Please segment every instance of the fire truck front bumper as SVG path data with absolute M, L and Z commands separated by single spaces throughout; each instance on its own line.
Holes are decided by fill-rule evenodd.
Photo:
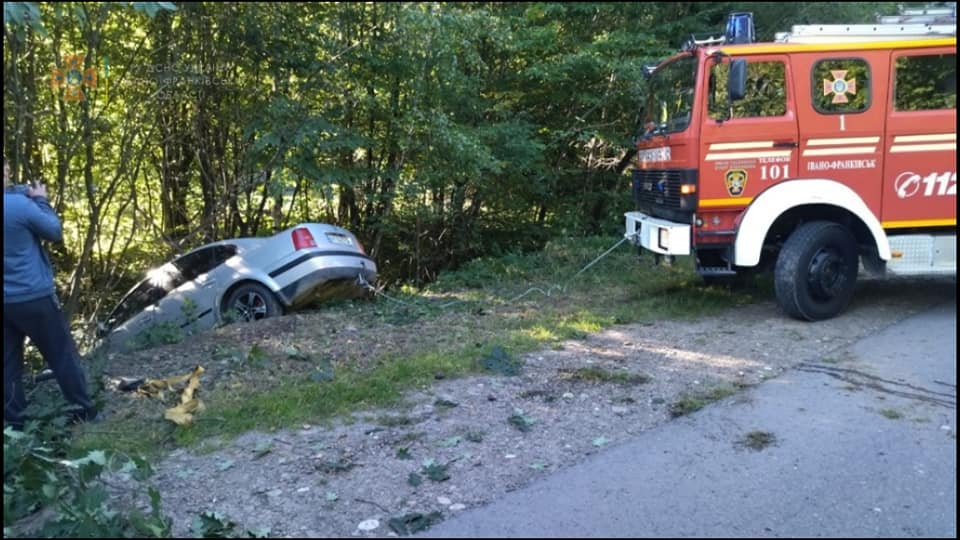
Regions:
M 626 219 L 624 236 L 629 239 L 635 245 L 662 255 L 690 255 L 691 226 L 687 224 L 681 224 L 652 217 L 640 212 L 629 212 L 624 214 Z

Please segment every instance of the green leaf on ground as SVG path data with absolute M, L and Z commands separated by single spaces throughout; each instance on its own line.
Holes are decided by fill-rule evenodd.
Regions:
M 204 512 L 194 519 L 192 526 L 194 537 L 201 538 L 230 538 L 234 537 L 234 531 L 236 527 L 236 523 L 216 512 Z
M 455 436 L 444 440 L 439 443 L 439 446 L 448 448 L 453 447 L 458 445 L 462 442 L 462 438 L 459 436 Z
M 318 361 L 315 368 L 310 374 L 310 379 L 314 382 L 325 382 L 332 381 L 335 377 L 333 366 L 329 358 L 325 358 Z
M 529 432 L 536 421 L 536 419 L 532 417 L 523 414 L 523 411 L 517 409 L 514 414 L 508 417 L 507 421 L 521 432 Z
M 447 409 L 458 407 L 459 405 L 458 403 L 448 400 L 443 399 L 439 399 L 434 402 L 434 406 Z
M 354 463 L 347 459 L 342 458 L 334 461 L 325 461 L 316 465 L 316 468 L 327 474 L 335 474 L 349 471 L 356 466 Z
M 442 514 L 436 511 L 426 515 L 418 513 L 407 514 L 401 517 L 388 519 L 388 526 L 398 535 L 405 536 L 417 533 L 426 529 L 442 520 Z
M 268 441 L 265 441 L 258 444 L 253 451 L 254 453 L 254 459 L 258 459 L 268 454 L 272 451 L 273 447 L 272 442 Z
M 442 482 L 450 479 L 450 475 L 448 472 L 448 465 L 442 465 L 434 463 L 424 467 L 422 471 L 430 480 L 437 482 Z
M 286 354 L 288 358 L 295 360 L 304 361 L 310 361 L 311 357 L 307 354 L 303 353 L 297 346 L 291 346 L 284 349 L 284 353 Z
M 256 343 L 251 346 L 247 356 L 247 361 L 257 366 L 261 366 L 267 358 L 266 352 Z

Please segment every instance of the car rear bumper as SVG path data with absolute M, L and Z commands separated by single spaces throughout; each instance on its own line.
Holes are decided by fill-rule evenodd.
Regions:
M 359 280 L 360 275 L 370 285 L 375 284 L 378 276 L 376 264 L 368 256 L 342 252 L 333 252 L 315 251 L 298 258 L 296 266 L 291 266 L 275 278 L 280 286 L 279 297 L 289 307 L 297 307 L 336 298 L 354 298 L 364 296 L 368 291 L 367 287 Z

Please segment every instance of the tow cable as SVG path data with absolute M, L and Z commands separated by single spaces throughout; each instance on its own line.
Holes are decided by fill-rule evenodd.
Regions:
M 531 287 L 524 292 L 506 301 L 507 305 L 513 303 L 535 292 L 539 292 L 546 297 L 551 297 L 555 291 L 559 291 L 560 295 L 566 293 L 567 289 L 571 282 L 608 255 L 623 243 L 637 234 L 632 233 L 626 235 L 615 244 L 582 268 L 561 284 L 553 284 L 546 288 L 545 290 L 539 287 Z M 383 292 L 383 287 L 378 288 L 370 284 L 360 272 L 357 277 L 357 284 L 378 296 L 380 296 L 395 303 L 411 307 L 422 307 L 414 303 L 408 302 L 394 298 Z M 467 303 L 458 299 L 435 307 L 443 309 L 459 303 Z

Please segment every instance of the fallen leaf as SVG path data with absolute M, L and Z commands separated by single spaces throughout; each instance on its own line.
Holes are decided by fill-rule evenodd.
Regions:
M 448 465 L 431 464 L 429 467 L 424 467 L 422 471 L 428 478 L 436 482 L 442 482 L 450 479 L 450 475 L 448 472 Z
M 443 399 L 439 399 L 434 402 L 434 406 L 444 408 L 454 408 L 459 406 L 459 404 L 455 402 L 448 400 Z
M 253 451 L 255 455 L 253 459 L 257 459 L 262 457 L 266 455 L 272 451 L 272 444 L 269 440 L 258 444 L 257 446 Z
M 459 436 L 455 436 L 444 440 L 440 444 L 441 447 L 448 447 L 446 448 L 457 446 L 463 439 Z
M 535 422 L 535 419 L 521 414 L 514 414 L 507 418 L 509 423 L 522 432 L 526 432 L 530 431 L 532 426 Z
M 304 361 L 309 361 L 310 359 L 309 355 L 304 354 L 298 347 L 294 346 L 290 346 L 286 348 L 285 347 L 284 352 L 288 358 L 295 360 Z
M 426 515 L 418 513 L 407 514 L 401 517 L 395 518 L 391 518 L 388 522 L 389 527 L 396 533 L 403 536 L 414 534 L 421 531 L 442 520 L 442 514 L 436 511 Z

